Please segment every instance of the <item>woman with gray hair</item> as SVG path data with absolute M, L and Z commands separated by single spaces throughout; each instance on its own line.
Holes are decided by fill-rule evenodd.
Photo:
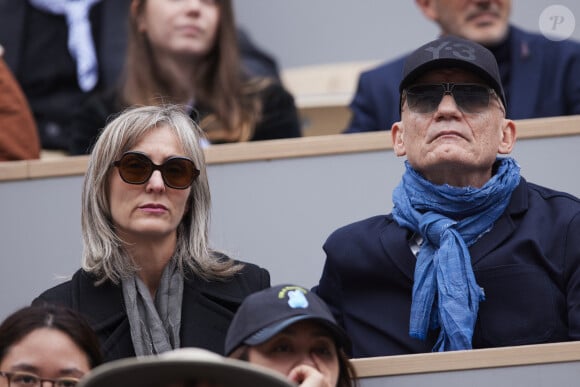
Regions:
M 162 353 L 180 347 L 200 347 L 219 353 L 223 353 L 224 341 L 230 321 L 245 296 L 270 285 L 269 272 L 252 264 L 236 261 L 209 248 L 208 235 L 210 212 L 210 195 L 202 146 L 203 132 L 178 106 L 145 106 L 126 110 L 110 122 L 102 132 L 90 157 L 82 194 L 83 267 L 68 281 L 44 292 L 33 303 L 60 303 L 77 310 L 86 317 L 100 338 L 106 360 Z

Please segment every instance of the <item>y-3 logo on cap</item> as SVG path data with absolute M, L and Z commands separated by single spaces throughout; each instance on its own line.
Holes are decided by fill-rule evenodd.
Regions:
M 472 61 L 476 59 L 475 55 L 475 51 L 473 48 L 466 45 L 462 43 L 456 43 L 444 42 L 437 46 L 432 46 L 425 48 L 425 50 L 431 52 L 433 56 L 433 59 L 438 59 L 442 50 L 447 51 L 451 51 L 452 55 L 460 59 Z

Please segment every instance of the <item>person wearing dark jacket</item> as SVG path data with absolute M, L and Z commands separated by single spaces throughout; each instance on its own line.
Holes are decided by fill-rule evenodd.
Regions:
M 179 107 L 170 106 L 150 106 L 128 109 L 108 124 L 99 138 L 90 157 L 83 188 L 82 203 L 83 267 L 68 281 L 42 293 L 32 304 L 57 303 L 71 307 L 85 316 L 100 338 L 106 360 L 157 354 L 181 347 L 196 346 L 222 354 L 227 328 L 238 307 L 247 295 L 271 285 L 268 271 L 255 265 L 235 260 L 210 248 L 208 240 L 210 197 L 204 155 L 201 145 L 203 133 Z
M 68 151 L 71 121 L 78 110 L 91 97 L 107 91 L 119 84 L 128 42 L 127 22 L 132 0 L 69 1 L 65 0 L 24 0 L 20 1 L 0 0 L 0 42 L 6 49 L 5 60 L 21 87 L 29 103 L 37 126 L 42 148 Z M 241 64 L 245 72 L 252 76 L 279 78 L 279 70 L 275 58 L 260 47 L 242 27 L 237 27 L 236 34 Z M 83 82 L 79 76 L 79 62 L 92 69 L 91 82 Z M 74 36 L 76 46 L 81 46 L 81 50 L 72 50 L 69 41 Z M 86 13 L 76 14 L 80 6 Z M 79 35 L 78 31 L 89 31 Z
M 464 1 L 416 0 L 417 5 L 427 18 L 437 23 L 441 30 L 441 36 L 450 35 L 462 37 L 480 43 L 492 51 L 498 63 L 507 102 L 507 116 L 513 119 L 522 119 L 580 114 L 580 79 L 577 75 L 580 71 L 580 43 L 572 40 L 554 41 L 540 34 L 527 32 L 509 23 L 511 0 L 493 1 Z M 362 73 L 359 78 L 356 92 L 350 104 L 352 117 L 345 132 L 350 133 L 385 130 L 389 130 L 394 122 L 399 121 L 399 94 L 398 85 L 401 79 L 406 55 Z
M 509 156 L 516 141 L 516 124 L 505 116 L 506 100 L 497 64 L 491 52 L 475 42 L 448 35 L 421 46 L 407 58 L 400 87 L 401 120 L 392 125 L 391 134 L 395 155 L 406 156 L 404 175 L 392 195 L 393 209 L 390 214 L 377 216 L 342 227 L 331 234 L 324 245 L 326 261 L 316 292 L 329 306 L 352 340 L 354 358 L 521 345 L 580 340 L 580 200 L 571 195 L 527 182 L 520 174 L 520 166 Z
M 132 0 L 129 14 L 129 32 L 124 72 L 120 83 L 111 90 L 97 96 L 82 106 L 72 119 L 70 129 L 70 154 L 89 153 L 93 143 L 109 117 L 129 106 L 170 103 L 179 104 L 202 127 L 210 143 L 225 143 L 293 137 L 301 136 L 300 121 L 293 97 L 284 88 L 278 78 L 256 76 L 248 72 L 240 60 L 240 52 L 231 0 L 216 2 L 177 2 L 165 0 Z

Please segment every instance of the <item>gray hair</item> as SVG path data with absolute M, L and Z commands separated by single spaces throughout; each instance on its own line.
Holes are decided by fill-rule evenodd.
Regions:
M 173 130 L 183 147 L 186 156 L 191 158 L 201 173 L 192 185 L 188 205 L 177 230 L 176 250 L 174 255 L 179 268 L 184 275 L 191 272 L 207 279 L 226 279 L 238 272 L 242 266 L 221 254 L 210 249 L 208 240 L 211 204 L 209 187 L 206 171 L 205 157 L 200 142 L 204 137 L 202 130 L 186 115 L 181 107 L 174 105 L 133 107 L 122 112 L 106 125 L 99 137 L 91 154 L 83 186 L 81 219 L 83 242 L 83 270 L 95 274 L 98 284 L 108 279 L 115 283 L 132 275 L 139 269 L 125 251 L 124 244 L 115 231 L 110 210 L 109 191 L 109 175 L 114 172 L 113 162 L 119 159 L 123 153 L 131 149 L 152 129 L 160 125 L 166 125 Z

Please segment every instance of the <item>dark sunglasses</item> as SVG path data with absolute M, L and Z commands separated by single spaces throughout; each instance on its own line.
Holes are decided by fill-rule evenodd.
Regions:
M 415 113 L 432 113 L 436 111 L 444 95 L 452 95 L 458 108 L 465 113 L 480 113 L 489 107 L 490 95 L 495 95 L 495 91 L 491 88 L 480 84 L 458 83 L 443 83 L 439 84 L 422 84 L 409 87 L 405 91 L 408 108 Z
M 120 160 L 115 161 L 113 165 L 118 168 L 120 177 L 127 183 L 136 185 L 145 183 L 149 180 L 155 170 L 159 170 L 166 186 L 176 189 L 187 189 L 199 175 L 200 171 L 195 166 L 192 160 L 184 157 L 172 157 L 166 160 L 163 164 L 159 165 L 155 164 L 152 160 L 143 153 L 130 151 L 123 154 Z

